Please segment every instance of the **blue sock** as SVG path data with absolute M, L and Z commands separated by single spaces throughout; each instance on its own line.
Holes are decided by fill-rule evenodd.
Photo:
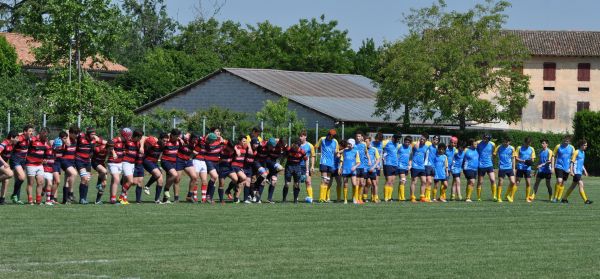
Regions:
M 79 193 L 80 197 L 79 195 L 80 200 L 82 199 L 86 199 L 85 194 L 85 190 L 86 186 L 85 185 L 80 183 L 79 188 Z
M 211 180 L 209 180 L 208 185 L 207 194 L 207 198 L 211 200 L 214 200 L 215 185 L 215 182 Z
M 223 188 L 219 188 L 218 190 L 218 194 L 219 196 L 220 202 L 223 202 L 224 200 L 224 190 Z
M 89 188 L 88 185 L 83 185 L 83 196 L 86 201 L 87 201 L 88 191 Z
M 268 191 L 268 200 L 271 201 L 273 200 L 273 193 L 274 195 L 275 186 L 271 185 L 270 184 Z
M 17 178 L 15 178 L 14 183 L 14 187 L 13 196 L 17 196 L 20 200 L 20 197 L 21 187 L 24 181 Z
M 157 185 L 156 188 L 155 197 L 155 201 L 161 200 L 160 199 L 160 197 L 162 190 L 163 187 L 159 185 Z
M 148 187 L 150 187 L 153 183 L 157 181 L 157 178 L 153 176 L 152 175 L 148 181 L 145 186 Z
M 142 187 L 138 186 L 136 186 L 135 195 L 136 193 L 136 202 L 139 203 L 141 202 L 142 192 Z
M 295 203 L 298 199 L 298 197 L 300 192 L 300 188 L 298 187 L 299 188 L 294 187 L 293 189 L 294 201 Z
M 258 189 L 259 198 L 259 200 L 261 196 L 262 198 L 262 194 L 264 190 L 264 186 L 262 185 L 260 185 Z
M 61 188 L 63 189 L 63 198 L 62 203 L 66 203 L 68 196 L 68 188 L 66 187 Z
M 244 197 L 243 199 L 245 202 L 248 198 L 249 200 L 250 194 L 250 188 L 248 187 L 244 187 Z
M 286 201 L 289 189 L 289 187 L 288 186 L 284 186 L 282 192 L 283 192 L 283 196 L 282 201 Z

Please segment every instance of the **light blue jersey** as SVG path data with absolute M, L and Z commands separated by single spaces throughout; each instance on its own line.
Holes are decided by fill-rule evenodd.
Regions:
M 494 152 L 495 155 L 498 156 L 498 162 L 499 170 L 509 170 L 513 169 L 513 158 L 515 154 L 515 148 L 510 145 L 505 146 L 504 144 L 499 146 L 498 146 Z
M 572 156 L 572 160 L 571 160 L 574 165 L 574 174 L 578 175 L 582 175 L 583 173 L 585 157 L 585 151 L 579 149 L 574 152 Z
M 356 172 L 351 169 L 358 163 L 360 163 L 360 157 L 358 153 L 358 150 L 354 148 L 350 149 L 344 149 L 341 156 L 340 161 L 342 165 L 342 174 L 344 175 L 355 174 L 355 173 Z
M 452 173 L 455 174 L 459 174 L 461 173 L 464 160 L 465 156 L 465 150 L 458 150 L 454 155 L 453 159 L 452 168 Z
M 333 167 L 335 154 L 339 151 L 339 147 L 338 143 L 336 139 L 328 139 L 325 137 L 321 137 L 315 148 L 319 149 L 321 151 L 321 155 L 320 164 L 326 166 Z
M 357 143 L 355 147 L 354 148 L 358 151 L 361 163 L 359 167 L 357 168 L 361 168 L 366 170 L 369 166 L 369 161 L 367 156 L 366 145 L 364 142 L 360 142 L 362 143 Z
M 519 146 L 516 151 L 517 155 L 520 160 L 532 160 L 532 161 L 536 159 L 535 150 L 530 146 L 527 147 L 523 146 Z M 531 171 L 531 166 L 527 166 L 524 162 L 518 162 L 517 165 L 517 169 L 520 170 Z
M 447 179 L 447 175 L 448 157 L 444 154 L 436 154 L 434 157 L 433 163 L 434 171 L 434 179 L 438 180 L 439 179 L 443 179 L 443 180 Z
M 412 157 L 412 169 L 419 170 L 425 170 L 426 157 L 428 152 L 429 145 L 426 143 L 423 145 L 419 145 L 419 143 L 415 143 L 413 144 Z
M 398 149 L 398 168 L 402 170 L 407 170 L 409 169 L 410 159 L 412 151 L 412 145 L 406 145 L 402 144 Z
M 480 141 L 477 145 L 477 151 L 479 154 L 479 168 L 488 168 L 493 167 L 493 153 L 495 149 L 495 143 L 488 141 L 489 142 Z
M 392 141 L 393 140 L 388 140 L 383 142 L 383 150 L 384 166 L 392 166 L 396 167 L 398 164 L 398 157 L 397 144 Z
M 551 159 L 553 156 L 553 151 L 548 148 L 545 148 L 547 149 L 541 151 L 539 155 L 539 164 L 544 166 L 538 169 L 539 174 L 540 173 L 544 173 L 546 174 L 551 173 Z
M 555 168 L 568 172 L 570 171 L 570 166 L 571 158 L 574 152 L 575 152 L 575 149 L 571 144 L 563 146 L 564 145 L 560 144 L 555 147 L 553 154 L 554 152 L 555 160 Z
M 469 148 L 465 150 L 464 163 L 464 170 L 472 170 L 477 171 L 479 166 L 479 154 L 475 148 Z

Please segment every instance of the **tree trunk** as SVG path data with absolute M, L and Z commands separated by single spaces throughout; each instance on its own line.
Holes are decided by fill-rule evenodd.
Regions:
M 461 132 L 466 130 L 466 117 L 464 113 L 462 111 L 458 116 L 459 124 L 459 128 Z
M 409 106 L 405 105 L 404 106 L 403 124 L 402 126 L 404 129 L 408 129 L 410 126 L 410 110 Z

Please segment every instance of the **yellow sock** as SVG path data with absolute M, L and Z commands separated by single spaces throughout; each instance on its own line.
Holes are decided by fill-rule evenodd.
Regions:
M 573 192 L 574 188 L 569 188 L 564 196 L 564 199 L 568 199 L 568 198 L 572 192 Z M 581 195 L 581 190 L 580 193 Z M 585 202 L 585 199 L 584 200 Z
M 492 197 L 495 198 L 497 197 L 496 193 L 497 189 L 497 185 L 494 183 L 492 184 L 491 185 Z
M 511 197 L 514 201 L 515 198 L 515 195 L 518 189 L 518 187 L 515 183 L 512 187 L 511 193 Z
M 437 198 L 437 194 L 438 190 L 437 187 L 433 187 L 432 192 L 432 198 L 435 199 Z
M 320 185 L 319 197 L 319 201 L 324 201 L 326 198 L 327 186 L 323 184 Z
M 358 190 L 357 192 L 356 199 L 358 200 L 362 199 L 363 195 L 362 196 L 363 190 L 363 186 L 358 186 Z
M 348 199 L 348 190 L 347 186 L 343 188 L 344 201 L 346 202 Z
M 326 201 L 330 200 L 330 196 L 331 188 L 329 187 L 327 187 L 327 189 L 325 193 L 325 199 Z
M 501 201 L 502 199 L 502 188 L 503 188 L 500 184 L 498 187 L 497 185 L 496 192 L 496 199 Z
M 477 187 L 477 199 L 480 200 L 481 198 L 482 187 Z
M 385 186 L 386 194 L 384 198 L 387 202 L 387 200 L 391 200 L 393 195 L 393 187 L 390 185 L 387 185 Z
M 312 187 L 307 187 L 307 191 L 308 197 L 310 197 L 312 200 L 313 196 L 313 192 Z
M 471 195 L 472 195 L 473 188 L 468 186 L 466 189 L 466 199 L 471 199 Z
M 561 200 L 563 195 L 564 187 L 561 183 L 560 185 L 559 183 L 557 195 L 557 200 Z
M 441 187 L 441 191 L 440 198 L 444 200 L 446 200 L 447 190 L 447 186 L 443 185 Z
M 587 201 L 588 201 L 587 195 L 586 194 L 584 190 L 582 188 L 579 193 L 580 193 L 580 195 L 584 201 L 584 202 Z
M 531 186 L 530 185 L 526 185 L 526 199 L 529 199 L 531 190 Z
M 342 199 L 342 188 L 341 186 L 337 186 L 336 188 L 337 200 L 341 201 Z M 343 186 L 347 187 L 347 183 L 346 185 Z
M 401 183 L 398 188 L 398 199 L 402 201 L 406 200 L 405 199 L 405 185 Z
M 427 200 L 431 200 L 431 189 L 430 187 L 426 187 L 425 190 L 425 197 Z
M 352 199 L 358 201 L 358 193 L 359 187 L 354 185 L 353 184 L 352 194 L 353 192 L 352 197 Z
M 556 199 L 558 199 L 558 197 L 560 185 L 561 184 L 557 183 L 555 185 L 554 194 L 553 198 Z
M 416 196 L 414 194 L 410 196 L 411 201 L 415 201 L 416 200 Z
M 363 200 L 366 200 L 364 201 L 368 200 L 368 194 L 364 193 L 362 195 Z
M 372 195 L 372 201 L 374 202 L 379 200 L 378 195 Z

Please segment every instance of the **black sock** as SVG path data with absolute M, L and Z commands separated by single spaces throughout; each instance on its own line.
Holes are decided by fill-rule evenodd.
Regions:
M 163 198 L 163 202 L 167 202 L 168 200 L 168 199 L 164 193 L 166 193 L 170 191 L 170 188 L 165 187 L 164 189 Z
M 0 204 L 4 204 L 5 202 L 5 197 L 0 197 Z
M 160 196 L 163 188 L 161 185 L 158 185 L 156 186 L 155 199 L 153 200 L 158 201 L 160 200 Z
M 225 192 L 228 194 L 230 194 L 233 189 L 235 188 L 236 184 L 235 182 L 231 181 L 228 186 L 228 187 Z
M 219 188 L 218 190 L 218 194 L 219 196 L 220 202 L 223 202 L 224 198 L 224 190 L 223 188 Z
M 288 186 L 284 186 L 282 192 L 283 192 L 283 196 L 282 201 L 286 201 L 288 193 L 289 188 Z
M 68 189 L 67 187 L 63 187 L 63 197 L 62 202 L 65 203 L 66 203 L 68 196 Z
M 215 185 L 215 182 L 211 180 L 208 183 L 207 194 L 207 198 L 211 200 L 214 200 Z
M 79 188 L 80 201 L 82 199 L 85 199 L 84 192 L 86 187 L 85 185 L 80 183 Z
M 149 180 L 148 181 L 145 186 L 148 187 L 149 187 L 158 180 L 157 179 L 155 176 L 151 176 Z
M 299 187 L 295 187 L 293 188 L 294 202 L 297 202 L 298 201 L 298 197 L 300 192 L 300 188 Z
M 259 197 L 258 196 L 259 200 L 262 196 L 263 190 L 264 192 L 264 186 L 262 185 L 260 185 L 258 191 L 258 195 Z
M 20 200 L 20 197 L 21 187 L 24 181 L 17 178 L 15 178 L 14 185 L 14 187 L 13 196 L 17 196 Z
M 102 198 L 103 192 L 104 191 L 98 191 L 97 194 L 96 199 L 96 203 L 100 202 Z
M 179 201 L 179 196 L 177 195 L 174 196 L 174 201 Z
M 245 201 L 250 198 L 250 188 L 248 187 L 244 187 L 244 199 L 243 197 L 244 201 Z
M 270 185 L 268 191 L 268 200 L 271 201 L 273 200 L 273 196 L 275 188 L 273 185 Z
M 140 186 L 136 186 L 135 195 L 136 193 L 136 203 L 140 203 L 141 202 L 142 192 L 142 187 Z
M 86 201 L 87 201 L 88 191 L 89 189 L 88 185 L 83 185 L 83 196 Z

